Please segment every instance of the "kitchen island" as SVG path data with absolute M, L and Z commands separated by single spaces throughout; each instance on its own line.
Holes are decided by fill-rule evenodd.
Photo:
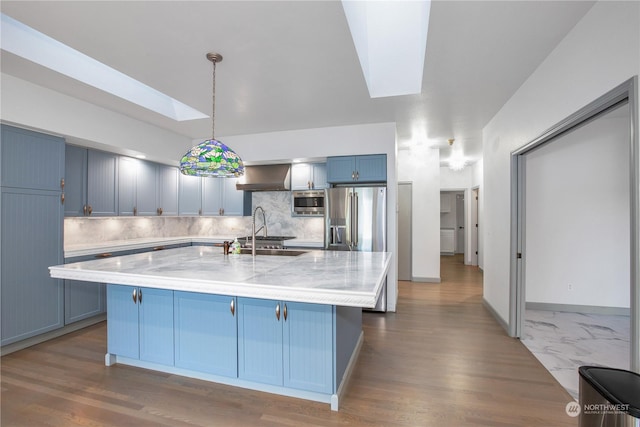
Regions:
M 362 344 L 361 309 L 374 307 L 381 290 L 391 259 L 391 253 L 308 251 L 296 256 L 268 255 L 223 255 L 221 247 L 185 247 L 176 249 L 95 260 L 50 267 L 51 277 L 90 282 L 107 283 L 107 351 L 105 362 L 108 366 L 119 363 L 290 396 L 330 403 L 333 410 L 338 410 L 339 401 Z

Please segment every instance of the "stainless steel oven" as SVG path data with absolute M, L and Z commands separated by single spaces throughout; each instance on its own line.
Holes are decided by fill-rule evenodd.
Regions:
M 324 216 L 325 196 L 324 190 L 311 190 L 307 191 L 292 191 L 292 216 L 316 216 L 320 217 Z

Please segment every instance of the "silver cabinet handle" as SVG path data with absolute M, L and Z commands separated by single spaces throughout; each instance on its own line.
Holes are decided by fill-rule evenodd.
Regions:
M 235 306 L 234 299 L 232 299 L 230 303 L 230 310 L 233 317 L 235 314 Z
M 355 171 L 352 171 L 352 180 L 355 180 Z
M 163 211 L 163 209 L 161 208 L 157 208 L 157 215 L 160 216 L 162 215 Z
M 134 207 L 133 210 L 133 215 L 136 216 L 137 216 L 138 212 L 137 211 L 137 207 Z
M 137 289 L 136 287 L 133 291 L 132 296 L 134 303 L 134 305 L 137 301 Z
M 356 180 L 359 180 L 359 171 L 356 171 Z
M 287 319 L 287 306 L 285 302 L 284 307 L 284 312 L 283 314 L 285 322 Z
M 278 303 L 276 307 L 275 314 L 276 312 L 276 317 L 279 322 L 280 318 L 280 304 Z

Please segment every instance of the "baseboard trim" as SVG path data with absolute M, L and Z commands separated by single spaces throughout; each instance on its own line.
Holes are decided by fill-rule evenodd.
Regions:
M 412 282 L 427 283 L 441 283 L 441 279 L 438 277 L 412 277 L 411 280 Z
M 625 316 L 630 316 L 630 308 L 618 307 L 594 306 L 550 303 L 530 302 L 526 302 L 525 307 L 531 310 L 566 312 L 590 314 Z
M 106 320 L 106 314 L 102 314 L 70 324 L 58 329 L 20 341 L 3 346 L 0 350 L 0 355 L 4 356 L 44 342 L 61 336 L 84 328 Z
M 502 328 L 509 334 L 509 328 L 508 324 L 494 309 L 483 296 L 482 303 L 483 305 L 490 313 Z

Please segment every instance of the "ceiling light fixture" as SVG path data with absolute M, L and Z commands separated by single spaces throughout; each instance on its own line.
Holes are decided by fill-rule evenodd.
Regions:
M 201 143 L 191 148 L 181 159 L 180 168 L 181 173 L 186 175 L 212 177 L 238 177 L 244 175 L 244 164 L 242 160 L 236 153 L 223 143 L 215 139 L 215 79 L 216 63 L 221 62 L 223 58 L 219 53 L 207 53 L 206 58 L 213 63 L 212 120 L 212 138 Z

